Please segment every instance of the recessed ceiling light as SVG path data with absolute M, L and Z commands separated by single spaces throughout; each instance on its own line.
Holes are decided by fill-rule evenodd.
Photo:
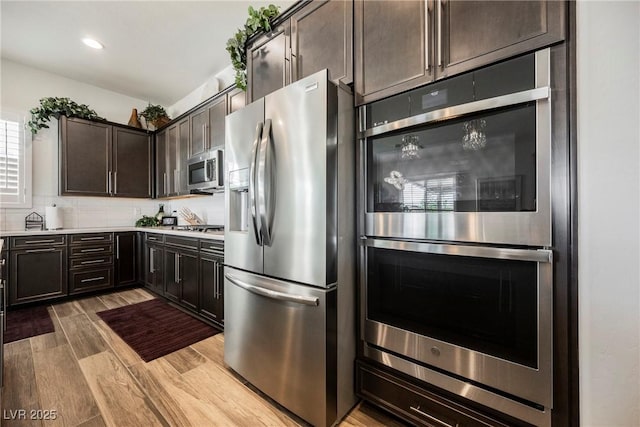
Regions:
M 97 49 L 103 49 L 104 46 L 99 42 L 93 39 L 89 38 L 83 38 L 82 41 L 84 44 L 92 48 Z

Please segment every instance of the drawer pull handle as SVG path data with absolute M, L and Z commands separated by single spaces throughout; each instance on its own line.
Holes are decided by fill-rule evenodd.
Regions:
M 36 244 L 49 243 L 53 243 L 57 241 L 55 239 L 51 239 L 49 240 L 30 240 L 23 242 L 26 244 Z
M 81 264 L 83 265 L 88 264 L 92 264 L 105 262 L 104 258 L 99 260 L 86 261 L 82 261 Z
M 28 250 L 24 252 L 26 253 L 36 253 L 49 252 L 53 252 L 57 249 L 51 248 L 49 249 L 42 249 Z
M 100 277 L 85 279 L 81 280 L 82 283 L 96 281 L 101 280 L 105 278 L 106 277 L 102 276 Z
M 420 409 L 420 405 L 416 405 L 418 407 L 410 406 L 410 410 L 411 410 L 428 419 L 442 426 L 447 427 L 454 427 L 453 425 L 443 421 L 421 410 Z
M 80 251 L 81 253 L 90 252 L 100 252 L 105 250 L 105 248 L 97 248 L 93 249 L 83 249 Z
M 105 238 L 104 236 L 101 236 L 97 237 L 84 237 L 79 240 L 83 241 L 100 240 L 105 240 Z

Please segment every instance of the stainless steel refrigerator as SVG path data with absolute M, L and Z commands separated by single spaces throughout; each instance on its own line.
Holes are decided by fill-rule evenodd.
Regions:
M 355 212 L 355 154 L 353 98 L 348 89 L 329 82 L 324 70 L 285 87 L 226 117 L 225 172 L 227 176 L 225 247 L 225 335 L 224 358 L 226 364 L 260 390 L 301 418 L 317 427 L 336 424 L 354 406 L 355 310 Z

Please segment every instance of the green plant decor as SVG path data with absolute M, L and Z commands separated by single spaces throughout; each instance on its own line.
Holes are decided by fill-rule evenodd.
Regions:
M 138 219 L 135 224 L 136 227 L 150 227 L 159 225 L 159 221 L 156 217 L 152 216 L 143 215 L 142 218 Z
M 162 106 L 158 105 L 149 104 L 140 114 L 139 112 L 139 117 L 144 117 L 147 123 L 151 123 L 157 128 L 169 122 L 170 118 L 165 110 Z
M 68 98 L 52 97 L 40 98 L 40 106 L 30 110 L 32 117 L 28 124 L 32 133 L 35 134 L 42 128 L 50 128 L 47 124 L 51 117 L 58 119 L 62 114 L 68 117 L 76 117 L 86 119 L 94 119 L 105 120 L 96 113 L 85 104 L 78 104 Z
M 249 38 L 259 30 L 266 31 L 271 31 L 271 20 L 279 14 L 279 6 L 271 5 L 262 7 L 257 10 L 250 6 L 248 9 L 249 16 L 243 28 L 237 30 L 233 37 L 228 40 L 226 45 L 226 49 L 230 54 L 232 65 L 236 73 L 235 78 L 236 87 L 246 90 L 247 83 L 246 64 L 247 60 L 246 55 L 246 43 Z

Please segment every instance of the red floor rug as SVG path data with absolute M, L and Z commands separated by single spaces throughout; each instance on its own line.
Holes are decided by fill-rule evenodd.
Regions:
M 158 299 L 147 301 L 96 313 L 117 334 L 146 362 L 156 359 L 219 333 L 220 331 Z
M 54 332 L 54 326 L 46 306 L 44 305 L 8 311 L 6 313 L 6 329 L 4 335 L 4 343 L 8 343 L 43 334 Z

